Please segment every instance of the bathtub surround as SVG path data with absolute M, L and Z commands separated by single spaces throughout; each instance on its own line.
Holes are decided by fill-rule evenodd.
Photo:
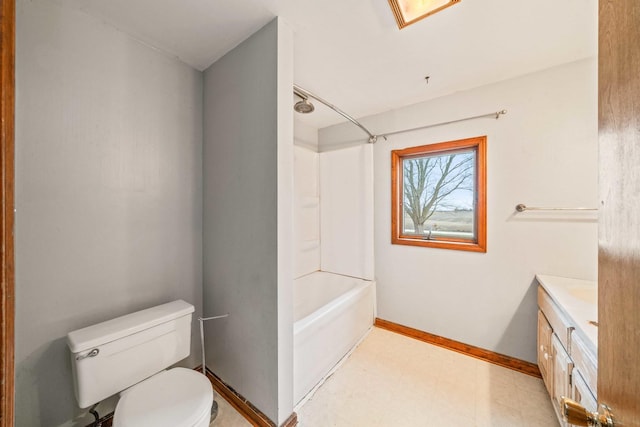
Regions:
M 586 59 L 517 78 L 465 91 L 360 120 L 376 133 L 450 120 L 500 108 L 508 109 L 508 114 L 500 119 L 479 119 L 391 137 L 374 144 L 375 262 L 379 318 L 530 362 L 536 361 L 536 296 L 534 280 L 535 273 L 546 272 L 595 281 L 597 264 L 597 223 L 595 213 L 514 214 L 514 206 L 519 203 L 554 206 L 597 206 L 597 88 L 595 59 Z M 487 254 L 482 254 L 392 245 L 390 225 L 390 150 L 487 134 L 488 161 Z M 348 123 L 319 130 L 320 152 L 362 139 L 358 129 Z
M 373 171 L 373 145 L 368 144 L 331 151 L 323 152 L 319 154 L 320 168 L 320 196 L 321 270 L 325 271 L 374 281 L 374 249 L 373 238 L 374 234 Z
M 375 288 L 373 265 L 373 146 L 357 146 L 321 153 L 317 153 L 317 131 L 296 120 L 294 128 L 295 139 L 294 160 L 294 236 L 295 243 L 293 298 L 293 392 L 294 404 L 299 404 L 304 398 L 362 338 L 371 327 L 375 314 Z
M 293 317 L 292 313 L 293 251 L 293 115 L 291 108 L 291 90 L 293 83 L 292 48 L 292 32 L 282 20 L 275 19 L 231 51 L 205 71 L 203 175 L 204 232 L 203 237 L 204 267 L 204 313 L 209 316 L 229 312 L 229 316 L 205 327 L 206 366 L 279 426 L 293 413 Z
M 318 131 L 299 121 L 295 121 L 294 176 L 294 236 L 295 240 L 294 275 L 298 278 L 319 270 L 374 281 L 373 212 L 373 146 L 360 144 L 350 147 L 342 147 L 338 150 L 318 153 Z
M 317 153 L 318 151 L 318 131 L 316 128 L 304 123 L 298 119 L 298 114 L 294 114 L 294 145 L 297 147 L 302 147 Z M 296 174 L 294 181 L 299 178 Z M 294 97 L 294 101 L 300 98 Z
M 76 406 L 65 336 L 69 331 L 179 298 L 196 305 L 196 316 L 201 314 L 202 264 L 201 222 L 202 74 L 84 13 L 60 6 L 54 1 L 17 1 L 16 94 L 16 356 L 16 425 L 21 427 L 86 425 L 94 419 Z M 184 365 L 195 365 L 200 354 L 197 328 L 193 328 L 191 357 Z M 101 405 L 100 414 L 114 410 Z
M 320 270 L 320 204 L 319 181 L 319 155 L 317 151 L 317 130 L 298 121 L 294 121 L 294 213 L 293 218 L 295 247 L 293 261 L 295 279 L 319 270 Z

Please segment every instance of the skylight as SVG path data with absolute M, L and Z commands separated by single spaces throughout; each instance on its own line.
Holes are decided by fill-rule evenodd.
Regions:
M 401 29 L 443 9 L 461 1 L 459 0 L 389 0 L 389 3 L 394 13 L 398 26 Z

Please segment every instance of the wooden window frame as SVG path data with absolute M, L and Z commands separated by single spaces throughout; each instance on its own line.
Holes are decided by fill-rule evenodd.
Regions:
M 391 242 L 396 244 L 487 253 L 486 237 L 487 232 L 486 223 L 486 203 L 487 197 L 486 174 L 486 136 L 470 138 L 425 145 L 398 150 L 392 150 L 391 155 L 392 194 L 391 201 L 391 227 L 392 231 Z M 402 163 L 404 159 L 429 155 L 454 153 L 458 151 L 471 149 L 476 150 L 475 175 L 475 215 L 476 237 L 475 241 L 463 239 L 448 238 L 424 239 L 402 233 L 403 197 L 403 172 Z

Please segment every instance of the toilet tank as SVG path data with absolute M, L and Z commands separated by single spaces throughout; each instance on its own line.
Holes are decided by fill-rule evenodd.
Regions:
M 185 301 L 178 300 L 123 316 L 71 332 L 67 336 L 67 341 L 71 354 L 71 360 L 76 398 L 80 407 L 85 408 L 119 392 L 159 372 L 189 355 L 190 351 L 191 320 L 194 307 Z

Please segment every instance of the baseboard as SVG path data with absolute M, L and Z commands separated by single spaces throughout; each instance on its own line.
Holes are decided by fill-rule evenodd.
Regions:
M 378 318 L 376 318 L 374 326 L 393 332 L 407 336 L 424 342 L 451 350 L 503 367 L 517 371 L 538 378 L 542 378 L 539 368 L 536 364 L 491 351 L 436 335 L 416 329 Z
M 207 368 L 206 371 L 208 379 L 211 381 L 215 391 L 219 394 L 233 407 L 251 423 L 254 427 L 276 427 L 276 424 L 244 397 Z M 280 427 L 294 427 L 298 425 L 297 415 L 294 411 Z M 200 370 L 202 368 L 194 368 Z
M 298 425 L 297 414 L 296 412 L 293 412 L 282 425 L 281 427 L 295 427 Z

